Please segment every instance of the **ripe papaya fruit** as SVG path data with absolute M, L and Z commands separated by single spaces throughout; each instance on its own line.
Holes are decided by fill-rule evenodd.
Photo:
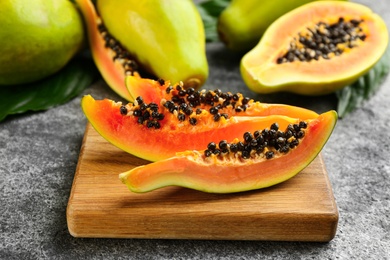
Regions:
M 258 42 L 268 27 L 278 18 L 284 14 L 302 5 L 312 2 L 317 0 L 292 0 L 288 1 L 268 0 L 257 1 L 255 0 L 232 0 L 228 6 L 223 10 L 218 18 L 217 28 L 219 37 L 226 45 L 230 49 L 234 51 L 239 51 L 243 52 L 252 49 Z
M 50 1 L 36 0 L 32 1 L 16 0 L 2 0 L 0 3 L 0 48 L 1 52 L 0 59 L 0 85 L 11 85 L 29 83 L 42 79 L 53 74 L 63 68 L 82 48 L 84 43 L 84 30 L 82 18 L 74 4 L 68 0 L 54 0 Z
M 95 62 L 108 85 L 121 96 L 129 100 L 129 96 L 126 90 L 124 79 L 126 75 L 139 75 L 141 70 L 151 77 L 170 79 L 176 82 L 183 80 L 185 87 L 199 88 L 208 77 L 208 65 L 205 50 L 205 37 L 203 23 L 192 0 L 181 0 L 174 4 L 165 0 L 139 1 L 112 1 L 98 0 L 96 6 L 89 0 L 76 0 L 84 16 L 87 25 L 90 45 Z
M 133 98 L 135 102 L 126 104 L 106 99 L 102 100 L 96 100 L 89 95 L 83 97 L 81 104 L 86 117 L 99 134 L 114 145 L 127 152 L 151 161 L 155 161 L 174 156 L 177 151 L 183 151 L 193 149 L 201 149 L 213 140 L 224 138 L 230 141 L 241 135 L 243 131 L 254 131 L 262 126 L 267 127 L 263 122 L 268 122 L 271 118 L 282 126 L 293 119 L 286 118 L 302 119 L 315 118 L 319 115 L 311 110 L 293 106 L 274 104 L 265 104 L 251 100 L 238 93 L 223 93 L 219 90 L 199 91 L 192 88 L 184 89 L 181 84 L 171 85 L 169 81 L 144 79 L 137 77 L 132 77 L 128 79 L 137 82 L 131 85 L 135 89 L 128 92 L 134 94 L 143 94 Z
M 211 143 L 201 151 L 188 151 L 180 152 L 171 158 L 145 165 L 136 167 L 119 175 L 120 180 L 133 192 L 147 192 L 167 186 L 180 186 L 212 193 L 227 193 L 247 191 L 271 186 L 280 183 L 293 177 L 308 165 L 319 153 L 331 134 L 337 121 L 337 115 L 335 111 L 330 111 L 320 115 L 316 118 L 305 121 L 289 120 L 289 125 L 282 127 L 275 123 L 275 117 L 264 117 L 270 127 L 253 133 L 246 132 L 241 139 L 229 143 L 225 140 L 221 140 L 219 144 Z M 286 130 L 280 131 L 279 127 Z
M 267 30 L 257 45 L 250 51 L 243 56 L 240 66 L 241 74 L 247 86 L 252 90 L 259 93 L 268 93 L 284 91 L 307 95 L 321 95 L 331 93 L 355 81 L 373 67 L 385 52 L 388 44 L 388 33 L 386 25 L 382 18 L 367 7 L 357 3 L 334 1 L 317 1 L 299 7 L 277 19 Z

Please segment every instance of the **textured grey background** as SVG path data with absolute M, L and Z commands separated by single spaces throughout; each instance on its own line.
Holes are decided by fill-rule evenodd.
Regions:
M 80 96 L 65 105 L 43 112 L 31 113 L 10 117 L 0 124 L 0 259 L 126 259 L 131 258 L 154 259 L 271 259 L 279 258 L 292 259 L 390 259 L 390 151 L 389 147 L 390 111 L 390 78 L 387 78 L 377 95 L 351 115 L 339 121 L 333 134 L 323 151 L 324 158 L 332 184 L 340 215 L 338 230 L 335 238 L 328 243 L 233 241 L 154 240 L 112 239 L 92 239 L 74 238 L 68 233 L 65 213 L 83 136 L 86 120 L 80 108 Z M 336 101 L 334 97 L 306 98 L 293 95 L 280 95 L 260 96 L 250 92 L 241 80 L 238 68 L 240 56 L 231 54 L 219 43 L 207 45 L 207 50 L 210 67 L 210 77 L 204 88 L 238 91 L 264 102 L 277 102 L 305 106 L 320 112 L 335 108 Z M 390 29 L 390 8 L 388 0 L 359 0 L 384 17 Z M 83 94 L 91 94 L 96 98 L 108 97 L 114 99 L 120 99 L 100 81 L 86 90 Z

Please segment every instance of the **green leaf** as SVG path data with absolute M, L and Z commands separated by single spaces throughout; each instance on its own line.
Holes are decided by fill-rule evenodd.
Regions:
M 36 111 L 48 109 L 64 103 L 80 94 L 85 88 L 89 86 L 94 79 L 99 75 L 97 70 L 91 58 L 87 58 L 82 56 L 77 56 L 72 60 L 60 71 L 42 80 L 29 84 L 10 86 L 0 86 L 0 121 L 4 120 L 7 115 L 18 114 L 28 111 Z
M 374 67 L 352 84 L 347 86 L 340 90 L 335 93 L 338 99 L 338 103 L 337 110 L 339 117 L 344 117 L 356 109 L 360 107 L 377 92 L 390 70 L 390 45 L 385 53 L 379 61 L 374 66 Z
M 229 5 L 230 1 L 231 0 L 208 0 L 199 3 L 196 5 L 199 12 L 202 18 L 205 30 L 206 40 L 208 42 L 214 42 L 219 41 L 219 39 L 217 29 L 217 24 L 218 18 L 221 12 Z

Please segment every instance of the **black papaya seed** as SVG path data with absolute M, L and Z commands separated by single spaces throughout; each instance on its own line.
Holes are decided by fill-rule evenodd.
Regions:
M 216 145 L 214 142 L 210 142 L 207 147 L 208 150 L 213 151 L 215 150 L 217 146 Z
M 127 106 L 122 105 L 120 108 L 120 112 L 122 115 L 126 115 L 128 112 L 127 108 L 125 107 Z

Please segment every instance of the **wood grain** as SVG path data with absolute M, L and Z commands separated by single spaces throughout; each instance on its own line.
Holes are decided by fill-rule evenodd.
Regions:
M 247 240 L 304 241 L 329 241 L 335 236 L 338 220 L 338 211 L 322 157 L 318 156 L 308 167 L 290 180 L 266 189 L 232 194 L 210 194 L 179 187 L 169 187 L 143 194 L 131 193 L 119 179 L 118 174 L 125 171 L 148 162 L 119 150 L 104 139 L 88 124 L 86 129 L 67 209 L 67 221 L 70 234 L 75 237 L 137 238 Z

